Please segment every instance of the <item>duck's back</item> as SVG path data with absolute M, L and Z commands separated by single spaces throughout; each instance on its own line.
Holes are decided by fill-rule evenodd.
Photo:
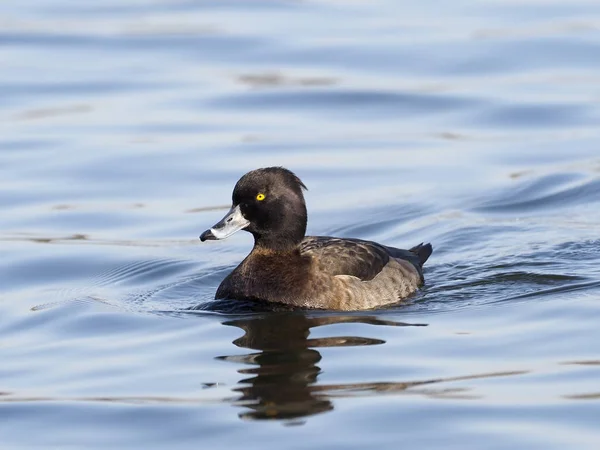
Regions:
M 317 265 L 319 271 L 335 276 L 340 275 L 351 275 L 365 281 L 373 279 L 383 268 L 389 262 L 390 256 L 384 247 L 372 242 L 353 239 L 338 238 L 323 236 L 309 236 L 304 239 L 300 245 L 301 254 L 310 255 Z
M 349 238 L 339 238 L 323 236 L 307 236 L 300 245 L 301 253 L 313 256 L 320 263 L 321 269 L 333 275 L 351 275 L 361 279 L 361 281 L 368 281 L 374 278 L 389 262 L 390 258 L 409 262 L 422 278 L 422 267 L 432 253 L 432 246 L 428 244 L 420 244 L 408 250 L 400 249 L 379 244 L 375 242 Z
M 301 254 L 311 256 L 316 270 L 314 278 L 322 280 L 321 285 L 322 291 L 315 290 L 315 296 L 325 298 L 318 303 L 335 303 L 328 307 L 347 310 L 367 309 L 397 302 L 407 297 L 423 284 L 422 266 L 431 254 L 432 248 L 430 244 L 420 244 L 408 250 L 399 249 L 364 240 L 318 236 L 304 238 L 300 246 Z M 327 291 L 327 282 L 331 287 L 330 291 L 335 293 L 332 299 Z

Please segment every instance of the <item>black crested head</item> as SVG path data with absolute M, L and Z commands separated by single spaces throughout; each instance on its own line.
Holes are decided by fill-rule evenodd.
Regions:
M 307 188 L 299 178 L 290 170 L 280 167 L 270 167 L 254 170 L 247 173 L 237 182 L 232 195 L 233 206 L 239 206 L 242 214 L 250 223 L 245 229 L 254 235 L 256 247 L 274 250 L 289 250 L 297 246 L 305 236 L 307 221 L 307 212 L 303 192 Z

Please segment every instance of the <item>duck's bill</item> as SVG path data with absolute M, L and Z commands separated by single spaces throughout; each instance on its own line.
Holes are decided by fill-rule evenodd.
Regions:
M 200 241 L 224 239 L 241 230 L 247 227 L 250 223 L 243 215 L 238 205 L 231 208 L 222 220 L 220 221 L 211 228 L 200 235 Z

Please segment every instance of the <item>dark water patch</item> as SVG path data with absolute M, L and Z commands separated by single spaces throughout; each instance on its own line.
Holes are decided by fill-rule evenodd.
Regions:
M 509 301 L 525 299 L 530 299 L 534 297 L 542 297 L 546 298 L 551 295 L 568 293 L 578 291 L 591 291 L 595 292 L 599 291 L 600 285 L 600 281 L 590 281 L 588 282 L 572 283 L 568 285 L 552 288 L 539 290 L 534 292 L 526 293 L 510 297 Z
M 600 260 L 600 239 L 597 240 L 587 239 L 580 241 L 570 241 L 557 244 L 554 247 L 556 254 L 560 255 L 561 259 L 575 262 L 590 261 L 592 262 Z
M 514 272 L 499 273 L 491 271 L 475 269 L 471 271 L 463 271 L 462 275 L 446 284 L 429 283 L 427 291 L 427 298 L 422 300 L 426 304 L 430 299 L 438 303 L 445 303 L 448 310 L 465 306 L 461 302 L 466 301 L 468 305 L 477 304 L 487 304 L 501 301 L 522 299 L 548 295 L 554 293 L 567 292 L 584 289 L 592 289 L 600 285 L 595 281 L 586 281 L 581 277 L 550 273 Z M 436 277 L 434 272 L 431 277 Z
M 0 157 L 4 162 L 8 155 L 14 154 L 16 156 L 24 156 L 23 153 L 36 152 L 41 152 L 46 151 L 50 148 L 59 146 L 61 144 L 55 139 L 42 139 L 20 138 L 20 139 L 0 141 Z
M 257 301 L 233 300 L 225 299 L 213 300 L 214 294 L 209 301 L 203 302 L 188 308 L 187 311 L 206 312 L 211 312 L 228 315 L 263 313 L 271 313 L 293 311 L 298 309 L 288 305 Z M 218 287 L 218 282 L 214 287 L 214 293 Z
M 498 302 L 537 301 L 572 292 L 597 292 L 599 285 L 599 273 L 594 264 L 599 258 L 593 241 L 584 243 L 564 243 L 517 249 L 513 253 L 504 251 L 505 255 L 499 255 L 492 250 L 497 244 L 490 247 L 485 239 L 479 240 L 469 239 L 469 246 L 463 249 L 455 248 L 455 253 L 442 251 L 442 256 L 445 262 L 436 262 L 435 251 L 431 261 L 425 268 L 426 285 L 418 297 L 410 303 L 412 309 L 426 310 L 430 307 L 438 311 L 443 310 L 450 311 L 472 305 L 494 304 Z M 468 236 L 469 228 L 461 231 Z M 513 228 L 514 232 L 518 233 L 520 228 Z M 467 256 L 461 260 L 455 256 Z M 494 236 L 499 233 L 492 233 L 487 236 Z
M 369 120 L 373 120 L 373 115 L 386 113 L 401 114 L 436 114 L 474 107 L 478 101 L 464 97 L 455 97 L 443 95 L 430 95 L 392 92 L 332 89 L 318 91 L 310 90 L 298 92 L 281 90 L 276 93 L 265 92 L 257 93 L 247 93 L 228 98 L 222 97 L 211 102 L 210 106 L 229 109 L 250 109 L 254 111 L 266 111 L 270 110 L 287 111 L 309 111 L 313 113 L 320 111 L 334 112 L 347 117 L 359 117 Z
M 515 105 L 503 105 L 487 108 L 477 113 L 477 120 L 484 126 L 503 127 L 508 126 L 519 128 L 561 127 L 566 128 L 575 127 L 594 126 L 600 124 L 600 116 L 595 105 L 565 104 L 517 104 Z
M 296 45 L 283 49 L 272 49 L 269 55 L 269 59 L 281 65 L 301 65 L 320 66 L 345 71 L 350 66 L 358 65 L 365 72 L 389 75 L 400 73 L 407 75 L 420 76 L 433 73 L 444 74 L 444 80 L 448 82 L 468 76 L 479 77 L 486 75 L 493 75 L 551 70 L 568 55 L 569 68 L 590 69 L 598 66 L 595 55 L 599 50 L 599 46 L 595 39 L 586 40 L 568 36 L 554 37 L 523 36 L 515 38 L 480 39 L 476 36 L 480 30 L 474 29 L 472 37 L 456 34 L 450 37 L 432 34 L 429 39 L 407 42 L 400 39 L 391 45 L 384 42 L 373 43 L 357 36 L 344 42 L 333 43 L 327 42 L 317 47 Z M 451 53 L 457 48 L 461 48 L 460 53 Z
M 492 255 L 491 248 L 494 244 L 499 244 L 499 236 L 509 240 L 511 235 L 516 235 L 524 231 L 514 224 L 503 224 L 487 223 L 483 220 L 471 219 L 467 218 L 465 221 L 461 219 L 459 224 L 452 227 L 447 231 L 443 231 L 435 237 L 436 252 L 443 255 L 448 254 L 449 258 L 455 258 L 459 256 L 463 259 L 474 258 L 473 254 L 478 253 L 480 258 L 487 245 L 488 254 Z M 473 224 L 471 225 L 459 226 L 465 222 Z
M 433 210 L 433 206 L 422 204 L 404 204 L 400 205 L 395 205 L 379 206 L 375 208 L 363 207 L 359 208 L 354 212 L 355 216 L 352 222 L 326 230 L 323 234 L 335 236 L 365 239 L 368 240 L 375 237 L 388 230 L 392 229 L 399 224 L 425 215 Z
M 484 205 L 473 208 L 474 211 L 490 213 L 517 213 L 521 214 L 550 213 L 577 205 L 595 203 L 600 201 L 600 179 L 579 174 L 565 173 L 544 175 L 533 180 L 520 183 L 518 187 L 512 186 L 495 195 L 496 198 L 486 199 Z
M 591 56 L 600 50 L 598 43 L 594 40 L 579 39 L 575 37 L 521 37 L 512 39 L 504 37 L 497 39 L 474 39 L 466 45 L 470 50 L 458 58 L 458 65 L 455 59 L 448 59 L 442 60 L 448 66 L 444 68 L 451 75 L 483 74 L 488 73 L 500 74 L 505 73 L 525 73 L 555 68 L 557 61 L 563 61 L 568 54 L 569 64 L 569 69 L 598 67 L 598 62 Z
M 161 88 L 160 84 L 138 81 L 134 82 L 118 81 L 91 81 L 89 80 L 84 83 L 68 81 L 56 82 L 34 83 L 30 82 L 26 83 L 0 83 L 0 92 L 2 96 L 7 98 L 16 97 L 22 100 L 27 97 L 36 99 L 42 96 L 47 96 L 52 97 L 58 94 L 69 97 L 74 96 L 108 94 L 114 94 L 122 92 L 130 92 L 146 90 L 155 90 Z M 163 88 L 169 85 L 162 85 Z

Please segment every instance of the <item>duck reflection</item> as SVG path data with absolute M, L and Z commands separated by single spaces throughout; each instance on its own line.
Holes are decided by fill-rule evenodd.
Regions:
M 217 357 L 223 360 L 246 364 L 251 367 L 241 369 L 237 371 L 244 376 L 234 390 L 240 393 L 240 397 L 234 400 L 235 405 L 242 406 L 250 410 L 239 414 L 242 419 L 293 419 L 333 410 L 333 405 L 328 394 L 323 388 L 316 385 L 321 369 L 318 365 L 322 358 L 318 348 L 333 347 L 375 345 L 385 344 L 384 340 L 365 337 L 349 336 L 309 338 L 311 329 L 321 326 L 340 323 L 357 323 L 392 326 L 405 326 L 409 324 L 380 319 L 372 316 L 338 315 L 330 315 L 310 317 L 302 313 L 273 313 L 263 316 L 248 317 L 224 322 L 225 325 L 240 327 L 245 332 L 243 336 L 233 341 L 236 346 L 256 350 L 248 354 Z

